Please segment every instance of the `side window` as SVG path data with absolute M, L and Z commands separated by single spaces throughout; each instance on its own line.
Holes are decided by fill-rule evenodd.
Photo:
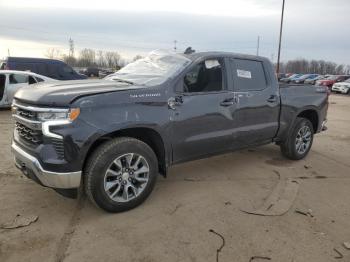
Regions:
M 34 77 L 33 76 L 29 76 L 28 79 L 29 85 L 37 83 Z
M 64 66 L 63 68 L 63 72 L 69 74 L 73 74 L 73 69 L 72 68 L 68 66 Z
M 45 63 L 36 63 L 36 73 L 43 75 L 47 75 L 47 67 Z
M 58 78 L 59 76 L 58 72 L 59 68 L 57 65 L 58 64 L 48 64 L 48 76 L 54 78 Z
M 6 80 L 6 75 L 4 74 L 0 74 L 0 101 L 2 100 L 4 92 Z
M 221 61 L 217 59 L 209 59 L 211 60 L 206 60 L 196 65 L 185 75 L 184 80 L 184 91 L 189 93 L 204 92 L 208 92 L 219 91 L 223 90 L 223 69 L 222 71 L 223 66 Z
M 29 63 L 23 63 L 19 62 L 21 63 L 16 63 L 15 65 L 15 69 L 21 71 L 35 71 L 35 64 Z
M 17 74 L 11 74 L 9 78 L 10 84 L 17 84 L 24 83 L 28 83 L 28 79 L 29 80 L 27 75 Z
M 233 69 L 234 69 L 233 75 L 234 77 L 234 85 L 235 91 L 243 91 L 262 90 L 267 87 L 267 83 L 265 74 L 262 62 L 258 61 L 241 59 L 234 59 L 230 61 L 232 61 L 234 65 Z

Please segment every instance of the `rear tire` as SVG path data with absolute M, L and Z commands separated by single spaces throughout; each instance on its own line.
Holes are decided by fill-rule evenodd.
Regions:
M 88 159 L 84 174 L 84 179 L 85 191 L 89 199 L 97 206 L 109 212 L 120 212 L 129 210 L 141 204 L 149 196 L 153 189 L 158 175 L 158 163 L 156 155 L 148 145 L 141 141 L 133 138 L 125 137 L 121 137 L 112 140 L 103 144 L 94 151 Z
M 314 132 L 312 123 L 307 119 L 298 117 L 295 122 L 294 126 L 289 136 L 285 142 L 280 145 L 281 151 L 284 156 L 290 159 L 294 160 L 298 160 L 302 159 L 307 155 L 311 148 L 313 141 Z

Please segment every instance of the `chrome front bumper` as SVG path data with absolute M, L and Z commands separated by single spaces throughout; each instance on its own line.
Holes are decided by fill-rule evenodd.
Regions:
M 81 171 L 64 173 L 60 173 L 48 171 L 44 170 L 41 165 L 39 161 L 34 157 L 26 152 L 22 149 L 14 142 L 12 142 L 12 151 L 14 155 L 16 167 L 20 169 L 26 176 L 45 186 L 52 188 L 61 189 L 77 188 L 80 186 L 81 176 Z M 36 177 L 31 177 L 34 175 Z

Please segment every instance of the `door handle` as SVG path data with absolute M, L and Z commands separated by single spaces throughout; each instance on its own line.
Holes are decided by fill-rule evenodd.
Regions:
M 226 107 L 230 106 L 235 104 L 236 99 L 234 98 L 229 98 L 227 99 L 226 99 L 220 103 L 221 106 Z
M 267 102 L 272 103 L 278 102 L 277 101 L 277 96 L 276 95 L 272 95 L 267 99 Z

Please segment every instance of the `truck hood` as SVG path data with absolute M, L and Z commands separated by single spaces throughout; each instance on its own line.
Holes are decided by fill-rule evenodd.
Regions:
M 37 84 L 22 88 L 15 94 L 14 98 L 23 102 L 36 105 L 57 106 L 67 106 L 73 101 L 80 97 L 102 93 L 114 92 L 128 90 L 146 88 L 143 86 L 131 85 L 127 83 L 117 82 L 109 80 L 74 80 L 72 81 L 61 81 Z

